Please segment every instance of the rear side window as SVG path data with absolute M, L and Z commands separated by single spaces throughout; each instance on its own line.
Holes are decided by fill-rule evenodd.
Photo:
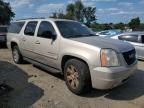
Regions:
M 26 22 L 15 22 L 11 23 L 8 29 L 8 32 L 11 33 L 19 33 L 20 32 L 22 28 L 25 23 Z
M 7 31 L 7 27 L 0 27 L 0 33 L 6 33 Z
M 34 36 L 35 30 L 37 25 L 37 21 L 31 21 L 33 22 L 29 22 L 26 27 L 24 33 L 26 35 L 30 36 Z

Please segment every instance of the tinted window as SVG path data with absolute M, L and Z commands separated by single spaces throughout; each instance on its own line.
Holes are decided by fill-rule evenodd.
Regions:
M 78 22 L 70 21 L 56 21 L 56 23 L 63 37 L 68 38 L 74 38 L 83 37 L 92 36 L 96 36 L 94 32 L 91 31 L 93 30 L 91 30 L 84 25 Z
M 141 42 L 144 43 L 144 35 L 142 35 L 141 38 Z
M 0 33 L 6 33 L 7 31 L 7 27 L 0 27 Z
M 8 32 L 11 33 L 19 33 L 21 30 L 25 22 L 14 22 L 13 24 L 12 22 L 8 29 Z
M 138 35 L 134 35 L 128 34 L 129 35 L 125 35 L 119 36 L 119 39 L 122 40 L 133 42 L 139 42 L 138 37 Z
M 37 24 L 37 22 L 35 21 L 31 22 L 29 22 L 26 27 L 24 33 L 25 35 L 34 36 L 35 31 Z
M 55 35 L 56 34 L 54 29 L 51 23 L 50 23 L 46 21 L 42 22 L 40 23 L 42 24 L 40 24 L 37 36 L 39 37 L 46 38 L 51 38 L 51 36 L 49 36 L 49 33 Z

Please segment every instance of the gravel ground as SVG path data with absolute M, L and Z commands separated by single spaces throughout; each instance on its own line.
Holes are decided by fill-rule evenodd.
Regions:
M 33 66 L 33 65 L 25 63 L 26 64 L 18 65 L 14 64 L 11 57 L 11 53 L 9 50 L 5 49 L 0 49 L 0 84 L 4 83 L 8 85 L 13 88 L 8 92 L 3 95 L 0 95 L 0 108 L 144 108 L 144 61 L 139 61 L 138 65 L 138 69 L 135 75 L 131 77 L 129 81 L 125 84 L 121 86 L 111 90 L 107 91 L 101 91 L 93 89 L 92 92 L 82 96 L 78 96 L 70 92 L 67 88 L 63 79 L 63 76 L 59 75 L 51 74 L 48 72 Z

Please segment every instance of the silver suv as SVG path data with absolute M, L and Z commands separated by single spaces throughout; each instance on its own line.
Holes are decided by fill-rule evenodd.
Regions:
M 71 91 L 76 94 L 81 94 L 87 92 L 92 88 L 102 89 L 100 90 L 110 89 L 122 84 L 133 74 L 136 69 L 137 65 L 137 61 L 135 55 L 135 50 L 133 46 L 127 43 L 117 40 L 102 38 L 97 36 L 89 29 L 84 25 L 78 22 L 69 20 L 51 19 L 27 19 L 25 20 L 21 20 L 13 22 L 9 28 L 7 36 L 7 43 L 8 47 L 12 50 L 13 59 L 15 63 L 21 63 L 25 60 L 30 62 L 52 72 L 59 73 L 63 73 L 66 83 L 66 84 Z

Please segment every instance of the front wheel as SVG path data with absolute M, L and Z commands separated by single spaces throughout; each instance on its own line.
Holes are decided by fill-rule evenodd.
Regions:
M 23 62 L 23 58 L 19 50 L 18 46 L 14 46 L 12 49 L 12 51 L 13 61 L 18 64 L 24 63 Z
M 66 83 L 66 84 L 70 90 L 71 91 L 76 94 L 79 95 L 87 92 L 91 90 L 91 81 L 89 69 L 87 65 L 83 62 L 79 60 L 75 59 L 70 59 L 72 60 L 68 60 L 65 65 L 64 70 L 64 75 Z

